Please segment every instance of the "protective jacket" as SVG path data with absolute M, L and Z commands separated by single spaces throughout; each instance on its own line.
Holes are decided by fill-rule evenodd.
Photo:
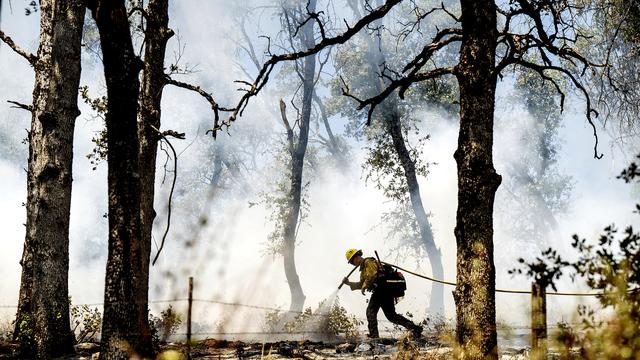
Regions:
M 380 268 L 378 263 L 376 259 L 372 257 L 364 259 L 360 266 L 360 281 L 358 282 L 349 283 L 351 290 L 355 290 L 360 289 L 372 291 L 374 290 L 376 282 L 378 279 Z

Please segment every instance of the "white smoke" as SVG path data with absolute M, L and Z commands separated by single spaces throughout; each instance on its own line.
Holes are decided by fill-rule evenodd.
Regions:
M 199 212 L 207 193 L 192 194 L 194 209 L 175 208 L 171 233 L 157 265 L 151 269 L 150 297 L 155 300 L 186 297 L 189 275 L 195 278 L 195 298 L 278 308 L 288 308 L 289 292 L 280 258 L 262 255 L 262 250 L 273 225 L 266 221 L 267 211 L 263 205 L 251 206 L 260 190 L 265 190 L 266 180 L 253 176 L 249 194 L 215 194 L 206 224 L 196 239 Z M 378 223 L 383 212 L 391 206 L 380 192 L 362 181 L 360 165 L 365 154 L 360 143 L 350 142 L 353 148 L 352 167 L 344 173 L 325 166 L 309 180 L 311 212 L 300 230 L 296 256 L 298 270 L 308 306 L 314 307 L 335 289 L 351 267 L 344 260 L 344 250 L 353 247 L 362 248 L 368 256 L 376 249 L 383 256 L 392 247 Z M 601 146 L 604 160 L 593 160 L 591 130 L 585 123 L 580 102 L 566 111 L 564 127 L 560 136 L 564 143 L 559 162 L 563 170 L 576 180 L 570 210 L 561 220 L 556 247 L 569 251 L 570 236 L 575 232 L 592 239 L 611 221 L 623 226 L 637 221 L 631 213 L 633 203 L 628 186 L 614 178 L 628 160 L 613 147 Z M 86 157 L 94 147 L 91 138 L 102 125 L 100 120 L 91 120 L 90 110 L 84 104 L 76 128 L 74 175 L 71 229 L 70 293 L 75 303 L 102 303 L 107 244 L 106 203 L 106 164 L 101 164 L 95 172 Z M 223 104 L 239 97 L 233 80 L 244 78 L 235 63 L 234 23 L 225 16 L 229 2 L 218 1 L 182 1 L 173 5 L 170 24 L 180 32 L 181 44 L 171 41 L 171 52 L 186 44 L 183 63 L 197 64 L 200 71 L 183 78 L 203 86 Z M 426 209 L 431 215 L 436 243 L 442 250 L 445 280 L 455 281 L 455 238 L 453 234 L 457 206 L 456 169 L 453 153 L 457 145 L 457 123 L 434 112 L 423 112 L 421 128 L 432 135 L 424 150 L 423 161 L 437 163 L 420 183 Z M 9 145 L 21 150 L 23 158 L 19 163 L 0 158 L 0 172 L 4 193 L 0 214 L 0 224 L 4 235 L 3 250 L 0 254 L 0 304 L 16 304 L 20 278 L 19 262 L 24 238 L 24 219 L 26 146 L 19 144 L 29 123 L 29 116 L 5 105 L 0 108 L 0 116 L 15 126 L 0 126 L 0 130 L 12 141 Z M 186 198 L 193 189 L 182 178 L 202 165 L 202 154 L 213 140 L 204 133 L 212 118 L 210 107 L 201 97 L 180 89 L 166 88 L 163 100 L 163 128 L 187 133 L 187 140 L 174 141 L 180 155 L 177 193 Z M 194 318 L 201 332 L 259 331 L 262 327 L 264 311 L 198 301 L 195 305 Z M 26 63 L 2 45 L 0 49 L 0 105 L 7 100 L 30 101 L 33 75 Z M 521 252 L 518 239 L 507 238 L 502 228 L 495 228 L 496 283 L 499 288 L 529 289 L 525 278 L 511 278 L 507 273 L 519 257 L 537 255 Z M 284 136 L 273 114 L 278 98 L 266 93 L 250 104 L 246 114 L 236 125 L 240 130 L 256 127 L 269 136 Z M 4 13 L 2 21 L 3 30 L 33 52 L 37 41 L 36 17 Z M 408 290 L 404 301 L 398 305 L 399 313 L 412 312 L 418 320 L 427 315 L 429 282 L 408 276 Z M 498 319 L 513 324 L 527 324 L 528 296 L 499 294 L 497 298 Z M 500 173 L 508 161 L 518 161 L 519 144 L 513 132 L 506 131 L 495 134 L 496 167 Z M 156 242 L 160 241 L 165 222 L 168 182 L 162 184 L 164 155 L 159 153 Z M 94 95 L 104 93 L 102 67 L 85 58 L 82 83 L 88 85 Z M 362 294 L 343 288 L 339 294 L 341 303 L 352 313 L 364 319 L 366 305 Z M 550 322 L 573 317 L 573 300 L 552 299 L 549 306 Z M 524 111 L 498 106 L 497 122 L 515 121 L 530 116 Z M 416 259 L 406 258 L 397 265 L 429 275 L 430 268 L 424 258 L 418 268 Z M 450 287 L 445 287 L 445 314 L 452 319 L 455 313 Z M 534 122 L 532 118 L 516 131 L 527 132 Z M 562 281 L 562 290 L 579 289 L 576 285 Z M 229 143 L 243 137 L 232 128 Z M 152 304 L 152 312 L 157 314 L 166 304 Z M 6 320 L 13 316 L 14 309 L 3 309 Z M 505 93 L 513 89 L 503 83 L 498 91 Z M 601 145 L 611 140 L 601 131 Z M 185 310 L 185 302 L 174 305 L 180 312 Z M 269 154 L 263 154 L 258 161 L 269 161 Z M 342 119 L 333 119 L 336 124 L 342 124 Z

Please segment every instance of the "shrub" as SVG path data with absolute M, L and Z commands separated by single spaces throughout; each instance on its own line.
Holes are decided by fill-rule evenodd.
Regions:
M 90 342 L 97 342 L 97 335 L 101 332 L 102 319 L 102 315 L 98 308 L 92 308 L 87 305 L 73 305 L 70 298 L 70 319 L 73 333 L 75 334 L 75 343 Z
M 316 337 L 326 339 L 334 339 L 341 335 L 349 339 L 359 337 L 358 327 L 363 323 L 356 317 L 349 314 L 343 306 L 341 306 L 337 300 L 330 305 L 329 300 L 325 300 L 319 304 L 318 308 L 314 313 L 310 307 L 306 309 L 301 313 L 293 316 L 289 312 L 273 311 L 266 314 L 265 323 L 267 332 L 279 332 L 283 331 L 290 334 L 301 333 L 308 333 Z
M 155 343 L 166 343 L 167 339 L 177 331 L 183 322 L 182 315 L 175 311 L 170 304 L 169 307 L 161 312 L 159 317 L 150 314 L 150 326 Z
M 555 289 L 554 281 L 558 279 L 563 272 L 569 272 L 572 280 L 583 279 L 590 288 L 599 292 L 598 299 L 602 308 L 610 311 L 610 316 L 598 317 L 595 310 L 585 305 L 579 305 L 577 311 L 580 322 L 575 328 L 563 323 L 555 340 L 560 347 L 562 359 L 640 359 L 640 234 L 629 225 L 621 234 L 614 224 L 606 227 L 597 242 L 589 242 L 574 234 L 572 246 L 579 255 L 576 261 L 564 261 L 557 252 L 550 248 L 534 261 L 530 262 L 520 259 L 521 267 L 510 271 L 510 273 L 525 274 L 539 281 L 544 286 L 550 286 Z M 628 182 L 637 181 L 640 177 L 639 167 L 633 163 L 618 176 Z M 640 205 L 636 205 L 635 212 L 640 214 Z
M 31 315 L 25 314 L 22 319 L 18 325 L 18 329 L 15 340 L 20 344 L 20 348 L 15 355 L 19 358 L 30 358 L 35 357 L 36 353 L 35 329 L 35 325 L 33 317 Z

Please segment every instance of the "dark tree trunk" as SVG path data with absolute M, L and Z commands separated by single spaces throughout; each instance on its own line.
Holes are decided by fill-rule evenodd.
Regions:
M 167 42 L 174 32 L 168 28 L 168 0 L 150 0 L 146 9 L 146 24 L 144 61 L 139 103 L 140 107 L 138 114 L 138 134 L 140 143 L 139 154 L 140 192 L 140 219 L 141 235 L 140 239 L 141 257 L 139 280 L 136 284 L 136 296 L 140 317 L 147 316 L 148 310 L 149 266 L 152 238 L 153 223 L 156 215 L 154 208 L 156 161 L 158 141 L 160 137 L 159 132 L 161 120 L 161 101 L 165 83 L 164 62 Z
M 290 311 L 299 312 L 303 310 L 305 298 L 296 269 L 295 256 L 296 231 L 298 227 L 302 196 L 304 160 L 307 148 L 314 87 L 316 56 L 312 55 L 304 58 L 302 73 L 303 82 L 302 107 L 299 124 L 299 132 L 297 141 L 292 148 L 291 159 L 291 181 L 288 210 L 284 231 L 284 244 L 283 253 L 285 274 L 291 293 Z M 313 22 L 308 22 L 301 30 L 302 42 L 305 47 L 311 48 L 314 44 Z M 307 9 L 311 12 L 315 12 L 316 0 L 310 0 Z
M 25 243 L 21 264 L 23 269 L 14 337 L 23 341 L 32 332 L 34 343 L 23 342 L 29 357 L 46 359 L 73 352 L 74 337 L 70 329 L 68 287 L 69 249 L 69 224 L 71 197 L 74 124 L 79 112 L 77 105 L 78 90 L 81 70 L 80 55 L 85 8 L 81 0 L 41 0 L 40 5 L 40 44 L 35 65 L 36 76 L 33 97 L 31 130 L 29 134 L 29 153 L 27 183 L 27 214 Z
M 138 75 L 143 65 L 134 54 L 127 11 L 123 0 L 97 0 L 89 3 L 100 34 L 108 101 L 106 112 L 109 214 L 109 245 L 106 272 L 102 337 L 103 349 L 100 355 L 102 359 L 118 359 L 127 358 L 134 353 L 149 357 L 153 354 L 148 320 L 146 296 L 140 299 L 140 284 L 147 284 L 148 269 L 143 271 L 144 265 L 148 265 L 148 257 L 141 242 L 142 234 L 140 215 L 141 210 L 139 151 L 137 116 L 139 89 Z
M 458 147 L 454 154 L 458 170 L 458 206 L 455 233 L 457 244 L 457 286 L 454 293 L 457 311 L 457 339 L 465 350 L 466 359 L 497 359 L 497 344 L 495 318 L 495 268 L 493 258 L 493 209 L 495 194 L 502 180 L 494 169 L 492 159 L 494 108 L 496 81 L 495 73 L 496 21 L 496 9 L 493 1 L 461 0 L 463 34 L 457 75 L 460 91 L 460 124 Z
M 381 105 L 381 113 L 384 123 L 384 129 L 391 138 L 395 152 L 404 171 L 413 212 L 419 227 L 421 239 L 428 256 L 433 276 L 438 279 L 444 279 L 444 274 L 440 251 L 435 243 L 431 226 L 422 201 L 415 166 L 415 162 L 412 158 L 403 135 L 401 120 L 396 97 L 392 95 Z M 444 289 L 442 284 L 433 282 L 429 307 L 429 313 L 433 315 L 444 316 Z M 373 69 L 378 69 L 385 61 L 385 57 L 381 50 L 382 46 L 375 43 L 371 37 L 367 37 L 369 66 Z M 372 74 L 376 93 L 380 93 L 385 85 L 378 73 Z

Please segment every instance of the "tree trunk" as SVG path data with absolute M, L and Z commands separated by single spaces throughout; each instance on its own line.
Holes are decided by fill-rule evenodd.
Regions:
M 317 105 L 320 111 L 320 115 L 326 132 L 327 132 L 328 139 L 324 142 L 327 149 L 331 155 L 333 157 L 338 168 L 345 171 L 348 167 L 348 163 L 344 153 L 335 136 L 330 125 L 325 105 L 318 95 L 314 91 L 313 98 Z
M 302 109 L 299 124 L 299 134 L 291 155 L 291 183 L 287 218 L 284 229 L 284 246 L 283 251 L 285 275 L 291 292 L 290 312 L 302 312 L 305 298 L 296 269 L 295 256 L 296 231 L 298 227 L 302 193 L 304 159 L 307 147 L 312 103 L 314 91 L 314 85 L 316 61 L 316 56 L 312 55 L 304 58 L 303 77 Z M 303 45 L 310 49 L 314 44 L 313 21 L 304 25 L 301 33 Z M 316 0 L 310 0 L 307 6 L 308 12 L 314 13 L 316 5 Z
M 458 171 L 458 206 L 455 233 L 457 244 L 457 284 L 454 294 L 457 311 L 457 339 L 464 348 L 464 359 L 498 359 L 495 317 L 495 268 L 493 258 L 493 209 L 495 194 L 502 179 L 493 168 L 492 156 L 494 108 L 496 80 L 495 74 L 496 20 L 496 9 L 493 1 L 461 0 L 463 34 L 457 75 L 460 91 L 460 126 L 457 150 L 454 155 Z
M 431 226 L 422 201 L 416 173 L 415 164 L 407 147 L 402 130 L 401 120 L 396 97 L 392 95 L 381 105 L 381 114 L 383 118 L 385 130 L 392 140 L 394 148 L 404 172 L 407 183 L 410 199 L 415 218 L 419 226 L 421 239 L 428 256 L 433 276 L 438 279 L 444 279 L 444 274 L 440 251 L 435 243 Z M 442 284 L 433 282 L 432 284 L 429 307 L 429 314 L 440 316 L 444 316 L 444 289 Z M 372 69 L 376 69 L 385 62 L 385 55 L 381 52 L 382 46 L 375 43 L 368 35 L 367 39 L 369 64 Z M 380 93 L 384 87 L 384 83 L 377 73 L 372 75 L 376 93 Z
M 432 229 L 421 198 L 419 186 L 416 173 L 415 164 L 406 145 L 401 127 L 401 123 L 397 106 L 394 101 L 394 106 L 385 113 L 385 124 L 386 130 L 392 139 L 395 151 L 403 168 L 406 179 L 412 207 L 416 220 L 419 226 L 421 239 L 428 256 L 433 276 L 438 279 L 444 279 L 444 273 L 441 258 L 441 253 L 434 241 Z M 429 307 L 429 314 L 439 316 L 444 316 L 443 285 L 433 281 Z
M 220 141 L 216 141 L 213 145 L 214 146 L 213 157 L 213 169 L 211 177 L 209 183 L 210 188 L 214 189 L 218 189 L 221 185 L 222 176 L 223 170 L 223 156 L 225 156 L 226 149 L 224 145 Z
M 78 0 L 41 0 L 40 5 L 40 44 L 35 65 L 36 76 L 33 97 L 31 130 L 29 134 L 29 153 L 27 183 L 27 214 L 25 243 L 21 263 L 23 269 L 14 337 L 22 342 L 30 356 L 45 359 L 73 352 L 74 337 L 70 329 L 68 287 L 69 249 L 69 224 L 72 182 L 73 141 L 75 120 L 79 113 L 77 101 L 81 67 L 80 59 L 82 30 L 85 10 L 83 2 Z M 27 340 L 32 337 L 33 343 Z
M 148 313 L 149 263 L 151 251 L 153 223 L 156 215 L 154 208 L 156 161 L 158 141 L 160 137 L 159 132 L 161 120 L 161 101 L 165 83 L 164 62 L 167 42 L 174 32 L 168 28 L 168 0 L 150 0 L 147 6 L 145 20 L 146 18 L 145 44 L 144 61 L 139 101 L 140 107 L 138 114 L 138 134 L 140 143 L 139 154 L 140 196 L 140 222 L 141 234 L 140 238 L 141 258 L 139 273 L 139 280 L 135 284 L 139 318 L 146 317 Z
M 148 261 L 141 239 L 141 209 L 139 151 L 137 116 L 139 89 L 138 75 L 142 67 L 141 61 L 134 54 L 127 11 L 123 0 L 97 0 L 89 3 L 100 34 L 108 100 L 106 116 L 107 142 L 109 217 L 109 245 L 106 272 L 102 337 L 103 349 L 100 355 L 102 359 L 123 359 L 135 354 L 149 357 L 153 354 L 148 320 L 146 296 L 140 299 L 140 284 L 147 283 L 148 270 L 142 271 Z

